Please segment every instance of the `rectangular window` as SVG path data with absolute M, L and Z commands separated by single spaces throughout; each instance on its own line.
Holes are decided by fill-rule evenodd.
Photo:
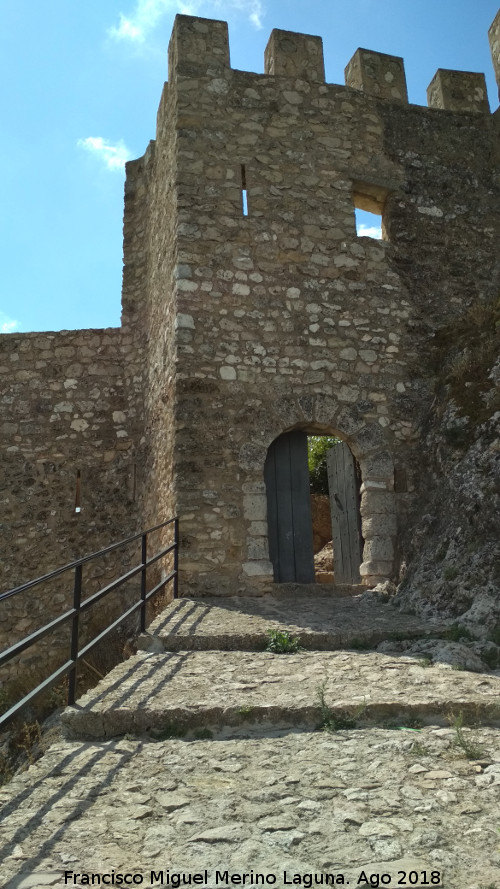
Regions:
M 246 170 L 245 165 L 241 164 L 241 185 L 242 207 L 242 211 L 244 216 L 248 216 L 248 199 L 246 179 Z
M 356 232 L 358 236 L 376 239 L 388 240 L 384 217 L 385 206 L 388 190 L 383 187 L 358 181 L 353 183 L 353 202 L 355 210 Z
M 74 513 L 78 515 L 81 511 L 81 471 L 77 469 L 76 479 L 75 502 Z

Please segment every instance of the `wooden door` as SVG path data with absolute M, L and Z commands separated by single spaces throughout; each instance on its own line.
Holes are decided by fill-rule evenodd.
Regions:
M 267 495 L 269 548 L 271 561 L 273 565 L 275 582 L 315 583 L 312 524 L 307 453 L 307 435 L 300 431 L 292 431 L 281 436 L 273 442 L 269 449 L 265 466 L 265 479 Z
M 354 458 L 348 446 L 343 441 L 327 451 L 327 464 L 334 561 L 334 574 L 336 583 L 355 584 L 360 583 L 359 567 L 362 560 L 362 543 L 360 521 L 358 480 Z

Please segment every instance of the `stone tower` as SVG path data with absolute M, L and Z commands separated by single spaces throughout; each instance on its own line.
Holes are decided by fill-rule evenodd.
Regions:
M 273 573 L 269 556 L 265 464 L 270 444 L 291 430 L 336 435 L 347 442 L 361 470 L 362 578 L 367 584 L 393 575 L 398 566 L 398 538 L 419 484 L 419 424 L 433 394 L 424 359 L 433 332 L 465 307 L 488 296 L 494 279 L 496 211 L 492 190 L 492 161 L 496 121 L 490 114 L 483 74 L 439 70 L 429 88 L 429 109 L 408 105 L 403 59 L 359 48 L 346 68 L 346 87 L 325 83 L 321 38 L 275 29 L 267 45 L 263 76 L 231 69 L 226 23 L 177 15 L 169 47 L 169 76 L 158 111 L 157 137 L 143 158 L 127 165 L 123 329 L 143 330 L 147 363 L 146 408 L 149 451 L 144 503 L 148 522 L 176 511 L 182 517 L 182 589 L 220 594 L 269 588 Z M 356 235 L 355 207 L 379 213 L 385 237 L 379 241 Z
M 273 567 L 269 549 L 267 459 L 274 442 L 291 433 L 334 434 L 348 444 L 360 470 L 360 510 L 363 544 L 360 571 L 364 583 L 397 576 L 402 561 L 409 558 L 405 540 L 417 503 L 432 493 L 439 479 L 430 474 L 424 440 L 440 386 L 440 348 L 446 348 L 445 333 L 498 293 L 498 113 L 490 114 L 483 74 L 439 70 L 428 88 L 429 108 L 408 104 L 403 59 L 359 48 L 346 68 L 346 86 L 325 83 L 321 38 L 273 30 L 266 50 L 264 75 L 231 69 L 226 23 L 177 15 L 169 48 L 169 69 L 159 108 L 156 137 L 142 158 L 128 164 L 125 192 L 123 312 L 121 329 L 0 336 L 2 393 L 2 486 L 3 590 L 177 513 L 181 519 L 180 591 L 223 595 L 272 589 Z M 379 241 L 356 234 L 355 208 L 377 213 L 385 236 Z M 36 625 L 47 604 L 42 597 L 11 614 L 14 624 Z M 499 16 L 490 30 L 493 59 L 498 74 Z M 98 581 L 120 568 L 117 555 L 103 569 Z

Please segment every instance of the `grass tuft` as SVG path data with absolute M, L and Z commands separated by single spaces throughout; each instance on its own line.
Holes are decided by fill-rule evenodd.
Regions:
M 341 730 L 352 729 L 356 728 L 358 719 L 366 708 L 364 704 L 357 708 L 354 714 L 344 711 L 334 713 L 326 703 L 325 696 L 328 680 L 325 679 L 317 688 L 317 699 L 320 710 L 320 722 L 317 729 L 328 732 L 335 732 Z
M 300 641 L 297 637 L 292 637 L 288 631 L 274 630 L 267 630 L 268 641 L 265 650 L 272 653 L 279 654 L 287 654 L 299 652 L 303 650 Z
M 455 730 L 455 737 L 453 741 L 453 746 L 462 750 L 467 759 L 473 760 L 480 759 L 484 753 L 483 747 L 472 737 L 466 737 L 464 733 L 464 720 L 463 711 L 459 711 L 458 714 L 450 713 L 447 717 L 451 727 Z

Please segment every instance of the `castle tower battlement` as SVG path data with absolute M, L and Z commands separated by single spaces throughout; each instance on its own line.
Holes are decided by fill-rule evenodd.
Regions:
M 226 23 L 177 15 L 169 48 L 169 80 L 160 103 L 156 150 L 143 175 L 143 228 L 149 241 L 148 270 L 135 288 L 147 318 L 151 467 L 144 497 L 156 522 L 158 500 L 182 516 L 181 577 L 186 590 L 219 593 L 268 589 L 276 572 L 270 556 L 268 529 L 269 485 L 263 470 L 274 441 L 293 430 L 336 435 L 347 443 L 361 470 L 360 517 L 364 546 L 359 572 L 367 584 L 393 575 L 398 563 L 398 542 L 420 485 L 418 429 L 433 389 L 420 368 L 430 333 L 475 300 L 485 298 L 491 287 L 495 222 L 491 161 L 495 122 L 489 112 L 483 75 L 439 70 L 429 90 L 430 109 L 408 104 L 403 59 L 359 48 L 346 68 L 346 86 L 325 83 L 322 38 L 274 29 L 265 50 L 265 74 L 231 69 Z M 368 239 L 356 230 L 355 208 L 378 213 L 384 238 Z M 469 184 L 464 214 L 464 181 Z
M 170 81 L 178 75 L 187 76 L 204 73 L 214 77 L 223 75 L 230 70 L 229 38 L 226 22 L 177 14 L 169 46 L 168 76 Z M 278 29 L 273 29 L 264 54 L 264 73 L 269 76 L 282 76 L 316 82 L 325 82 L 323 45 L 321 37 Z M 373 97 L 395 102 L 408 103 L 404 60 L 399 57 L 366 49 L 358 48 L 345 68 L 345 85 Z M 429 107 L 453 111 L 467 111 L 490 112 L 484 74 L 465 71 L 438 69 L 427 90 Z M 500 68 L 500 12 L 491 26 L 489 33 L 493 62 L 498 80 Z
M 364 92 L 368 95 L 393 101 L 408 103 L 408 98 L 404 65 L 403 59 L 395 56 L 375 52 L 364 49 L 358 49 L 345 69 L 345 82 L 347 86 Z
M 278 29 L 273 29 L 265 50 L 264 63 L 265 74 L 276 76 L 282 76 L 295 77 L 307 80 L 324 82 L 325 78 L 322 38 Z

